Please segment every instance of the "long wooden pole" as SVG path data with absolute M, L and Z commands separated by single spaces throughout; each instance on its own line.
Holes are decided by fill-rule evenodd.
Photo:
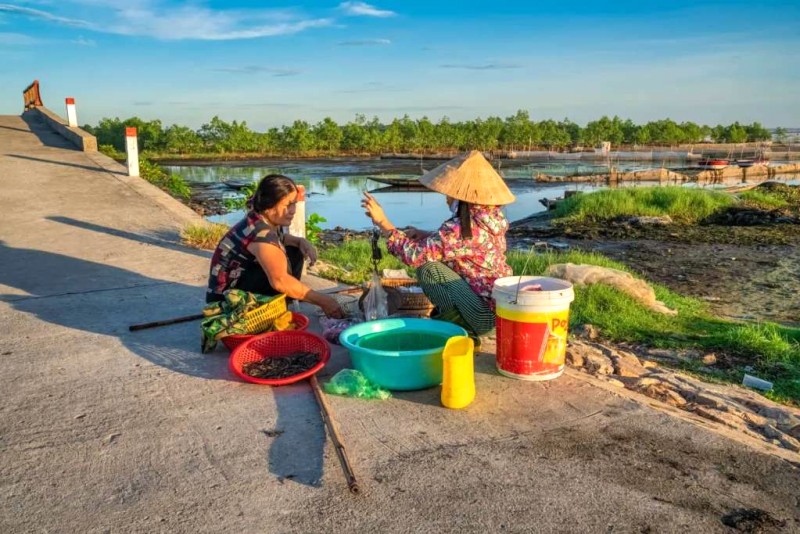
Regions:
M 319 385 L 316 375 L 312 375 L 310 380 L 313 391 L 321 411 L 322 416 L 327 428 L 338 457 L 346 479 L 349 491 L 357 495 L 361 491 L 351 467 L 336 424 L 332 417 L 330 408 Z
M 140 324 L 130 325 L 129 327 L 129 331 L 135 331 L 157 327 L 170 325 L 194 320 L 203 318 L 204 314 L 200 313 L 191 315 Z M 335 294 L 358 288 L 354 286 L 349 286 L 344 288 L 331 291 L 320 291 L 324 294 Z
M 136 331 L 150 328 L 163 326 L 200 319 L 205 316 L 201 313 L 192 315 L 157 321 L 129 326 L 129 331 Z

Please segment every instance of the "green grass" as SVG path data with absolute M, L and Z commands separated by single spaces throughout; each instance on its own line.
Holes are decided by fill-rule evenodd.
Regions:
M 739 197 L 743 203 L 749 205 L 763 209 L 778 209 L 790 206 L 790 202 L 784 198 L 761 190 L 751 190 L 740 194 Z
M 373 267 L 371 246 L 368 240 L 350 240 L 338 246 L 329 246 L 321 247 L 319 251 L 319 258 L 325 262 L 335 266 L 336 268 L 321 271 L 321 275 L 344 283 L 357 285 L 366 282 L 371 278 Z M 414 276 L 415 270 L 407 267 L 395 257 L 388 253 L 385 242 L 381 241 L 382 258 L 378 265 L 379 273 L 383 268 L 396 269 L 406 268 L 410 276 Z
M 668 216 L 677 222 L 690 223 L 704 219 L 711 214 L 736 202 L 735 198 L 727 193 L 697 189 L 684 188 L 675 186 L 663 187 L 629 187 L 605 190 L 572 196 L 559 203 L 554 213 L 555 222 L 566 223 L 595 223 L 623 216 Z
M 213 250 L 222 238 L 227 232 L 229 228 L 227 225 L 214 223 L 206 223 L 202 224 L 194 224 L 184 227 L 181 231 L 181 242 L 187 246 L 194 248 L 208 250 Z
M 746 206 L 764 210 L 787 210 L 796 214 L 800 214 L 800 187 L 773 182 L 764 184 L 755 189 L 744 192 L 739 195 L 742 203 Z
M 564 252 L 554 252 L 534 253 L 515 251 L 508 251 L 507 256 L 507 261 L 516 275 L 542 275 L 551 264 L 559 263 L 589 264 L 629 271 L 625 265 L 610 259 L 600 254 L 575 250 Z
M 774 390 L 767 396 L 781 402 L 800 403 L 800 330 L 769 323 L 736 323 L 712 316 L 705 302 L 678 294 L 660 285 L 653 285 L 657 299 L 678 312 L 674 317 L 651 311 L 628 295 L 608 286 L 598 284 L 575 287 L 576 298 L 571 307 L 570 325 L 573 329 L 583 324 L 591 324 L 597 327 L 605 339 L 618 342 L 636 342 L 652 347 L 717 351 L 734 356 L 735 369 L 708 374 L 699 363 L 687 362 L 685 366 L 687 370 L 715 380 L 741 382 L 745 365 L 753 366 L 751 373 L 774 382 Z M 598 254 L 577 251 L 545 253 L 541 254 L 511 251 L 506 259 L 516 275 L 542 275 L 550 265 L 558 263 L 590 264 L 630 271 L 625 265 Z M 348 272 L 333 269 L 325 274 L 347 283 L 360 283 L 368 279 L 372 269 L 370 244 L 365 240 L 354 240 L 340 246 L 325 248 L 319 255 L 324 261 L 345 268 Z M 378 268 L 402 268 L 400 262 L 387 254 L 383 246 L 384 257 Z

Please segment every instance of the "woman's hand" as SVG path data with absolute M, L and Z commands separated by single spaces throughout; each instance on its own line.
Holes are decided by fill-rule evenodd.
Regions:
M 363 193 L 364 197 L 361 202 L 361 206 L 366 210 L 365 214 L 372 219 L 373 224 L 382 228 L 384 223 L 388 222 L 388 220 L 383 209 L 374 197 L 366 191 Z
M 308 262 L 309 266 L 313 266 L 317 260 L 317 250 L 311 242 L 304 238 L 298 238 L 297 242 L 297 246 L 300 251 Z
M 327 317 L 339 319 L 344 318 L 346 315 L 340 304 L 332 297 L 328 295 L 323 295 L 320 300 L 319 304 L 323 312 Z

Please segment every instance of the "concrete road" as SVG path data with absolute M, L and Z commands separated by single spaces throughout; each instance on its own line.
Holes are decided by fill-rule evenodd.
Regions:
M 308 384 L 271 388 L 241 383 L 229 372 L 224 348 L 207 356 L 199 353 L 199 325 L 193 322 L 130 334 L 129 324 L 196 313 L 201 309 L 209 255 L 179 246 L 178 229 L 197 216 L 147 183 L 125 177 L 123 168 L 104 157 L 75 151 L 35 122 L 0 116 L 0 417 L 0 532 L 9 532 L 661 532 L 800 531 L 800 473 L 796 457 L 740 441 L 737 436 L 622 391 L 612 391 L 572 372 L 546 384 L 507 380 L 495 372 L 491 343 L 476 358 L 478 399 L 466 410 L 453 411 L 440 407 L 437 389 L 397 394 L 384 402 L 328 397 L 364 494 L 349 495 Z M 337 347 L 321 381 L 349 363 L 347 354 Z M 310 278 L 318 288 L 331 284 Z

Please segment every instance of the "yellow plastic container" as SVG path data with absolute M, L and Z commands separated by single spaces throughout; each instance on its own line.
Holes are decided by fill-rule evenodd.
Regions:
M 475 394 L 474 369 L 473 355 L 474 349 L 474 341 L 466 336 L 454 336 L 449 338 L 442 353 L 443 363 L 443 376 L 441 398 L 443 406 L 453 409 L 460 409 L 466 407 L 474 400 Z

